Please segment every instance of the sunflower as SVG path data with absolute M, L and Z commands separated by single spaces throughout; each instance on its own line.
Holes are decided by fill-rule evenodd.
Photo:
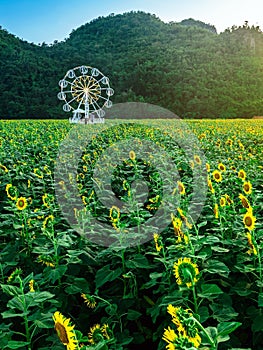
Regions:
M 43 168 L 47 175 L 51 175 L 51 171 L 47 165 L 46 164 Z
M 221 172 L 225 172 L 226 170 L 226 168 L 224 164 L 223 163 L 219 163 L 218 166 L 218 168 Z
M 15 281 L 16 277 L 21 275 L 22 273 L 22 269 L 20 268 L 16 268 L 10 275 L 7 280 L 8 283 L 10 283 L 14 281 Z
M 250 181 L 245 181 L 243 184 L 243 190 L 247 195 L 252 193 L 252 185 Z
M 221 182 L 222 180 L 222 175 L 220 171 L 216 170 L 214 170 L 212 174 L 215 181 L 217 182 Z
M 31 292 L 35 292 L 34 286 L 35 282 L 32 278 L 29 282 L 29 291 Z
M 233 202 L 229 195 L 227 194 L 225 194 L 225 197 L 228 205 L 233 204 Z
M 173 213 L 171 216 L 172 220 L 172 222 L 175 234 L 177 237 L 182 235 L 182 229 L 181 231 L 182 224 L 182 220 L 178 218 L 174 217 Z
M 86 294 L 82 293 L 81 296 L 84 300 L 84 301 L 88 307 L 92 309 L 96 307 L 96 302 L 94 297 L 89 295 L 90 294 Z
M 173 305 L 169 304 L 167 308 L 167 312 L 172 316 L 172 321 L 176 326 L 178 334 L 188 340 L 196 348 L 198 348 L 201 343 L 201 338 L 199 334 L 198 335 L 198 330 L 192 316 L 193 316 L 190 310 L 186 309 L 186 310 L 181 307 L 174 307 Z M 172 341 L 173 336 L 173 332 L 166 332 L 165 337 L 167 342 L 168 340 Z M 175 341 L 173 341 L 174 345 Z
M 256 217 L 254 216 L 253 215 L 252 209 L 248 209 L 246 213 L 243 217 L 243 222 L 246 228 L 250 231 L 254 230 L 255 227 Z
M 92 344 L 96 344 L 103 340 L 103 335 L 102 330 L 99 324 L 97 324 L 90 328 L 90 332 L 88 334 L 89 342 Z
M 228 139 L 226 142 L 226 145 L 229 145 L 231 147 L 233 143 L 232 139 Z
M 221 207 L 225 207 L 226 205 L 226 198 L 225 197 L 221 197 L 219 202 Z
M 202 163 L 201 159 L 198 155 L 194 155 L 194 161 L 199 165 L 203 164 Z
M 44 206 L 48 208 L 50 208 L 50 205 L 51 203 L 54 199 L 52 195 L 50 194 L 44 193 L 46 194 L 42 195 L 42 201 Z
M 129 157 L 133 162 L 135 160 L 136 156 L 135 152 L 134 151 L 130 151 L 129 153 Z
M 34 168 L 34 175 L 41 179 L 43 179 L 43 174 L 38 168 Z
M 11 184 L 7 184 L 6 187 L 6 191 L 8 198 L 12 199 L 10 200 L 15 200 L 17 199 L 16 192 L 16 187 Z
M 182 311 L 184 312 L 186 310 L 181 309 L 181 307 L 175 307 L 171 304 L 169 304 L 167 308 L 167 312 L 172 316 L 172 322 L 176 325 L 178 333 L 186 334 L 186 332 L 183 326 L 182 322 L 184 318 L 183 319 L 181 310 Z M 187 314 L 187 318 L 191 316 L 193 314 Z
M 172 328 L 168 326 L 168 329 L 164 329 L 164 333 L 162 339 L 168 343 L 174 343 L 177 339 L 178 337 L 174 330 L 173 328 L 172 330 Z
M 207 172 L 210 172 L 211 168 L 209 163 L 206 163 L 206 168 Z
M 218 204 L 215 204 L 214 209 L 214 214 L 216 219 L 220 218 L 219 217 L 219 211 Z
M 53 316 L 54 324 L 55 322 L 55 327 L 54 327 L 60 340 L 67 348 L 67 350 L 74 350 L 78 349 L 78 342 L 75 335 L 74 329 L 75 325 L 71 326 L 70 323 L 71 322 L 69 318 L 67 320 L 60 312 L 56 311 Z
M 54 221 L 54 216 L 53 215 L 49 215 L 44 219 L 43 224 L 43 228 L 45 229 L 49 223 Z
M 119 220 L 120 216 L 120 209 L 118 207 L 114 206 L 112 206 L 110 210 L 110 214 L 109 215 L 112 221 L 115 222 Z
M 186 225 L 188 229 L 191 229 L 192 228 L 192 224 L 190 224 L 187 218 L 183 212 L 182 209 L 181 210 L 178 206 L 177 210 L 182 220 Z
M 215 193 L 215 190 L 214 190 L 212 182 L 210 178 L 208 176 L 207 179 L 207 183 L 209 188 L 211 192 L 211 193 Z
M 238 178 L 242 178 L 240 179 L 244 180 L 246 179 L 246 172 L 242 169 L 240 170 L 239 170 L 238 174 Z
M 25 197 L 20 197 L 17 199 L 16 206 L 18 210 L 24 210 L 27 206 L 27 201 Z
M 252 236 L 250 232 L 247 232 L 247 236 L 248 244 L 250 248 L 247 252 L 249 254 L 254 253 L 252 254 L 257 255 L 257 250 L 253 242 L 253 240 Z
M 241 201 L 242 206 L 247 209 L 250 209 L 251 207 L 251 206 L 247 198 L 248 197 L 243 196 L 245 195 L 240 194 L 239 197 L 239 198 Z
M 158 244 L 161 243 L 160 235 L 156 233 L 155 232 L 153 236 L 154 240 L 157 253 L 158 252 L 160 252 L 163 247 L 164 246 Z
M 0 164 L 0 169 L 2 169 L 6 174 L 8 171 L 7 167 L 2 164 Z
M 52 257 L 48 256 L 40 255 L 39 257 L 38 255 L 37 262 L 38 262 L 50 267 L 55 267 L 54 259 Z
M 239 140 L 238 139 L 238 144 L 241 150 L 244 150 L 245 148 L 241 141 Z
M 185 193 L 185 188 L 184 184 L 180 181 L 177 181 L 178 188 L 180 195 L 184 195 L 186 192 Z
M 174 264 L 174 274 L 176 278 L 176 281 L 178 285 L 182 285 L 184 284 L 189 288 L 195 284 L 198 280 L 197 277 L 199 273 L 198 266 L 194 263 L 192 263 L 190 258 L 181 258 L 175 263 Z
M 102 333 L 104 337 L 104 338 L 109 340 L 111 338 L 110 335 L 112 332 L 109 327 L 108 324 L 104 324 L 101 328 Z

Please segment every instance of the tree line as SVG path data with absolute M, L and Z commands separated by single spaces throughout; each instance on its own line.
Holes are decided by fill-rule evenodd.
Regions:
M 146 102 L 163 107 L 182 117 L 205 118 L 234 118 L 241 117 L 248 118 L 263 114 L 263 34 L 258 26 L 251 26 L 246 22 L 240 26 L 233 26 L 218 34 L 214 26 L 197 20 L 187 19 L 181 22 L 164 23 L 154 15 L 138 11 L 119 15 L 112 14 L 106 17 L 100 17 L 72 31 L 68 38 L 61 42 L 55 41 L 50 45 L 43 43 L 38 45 L 21 40 L 4 29 L 0 29 L 0 118 L 66 118 L 70 117 L 62 109 L 62 103 L 56 98 L 59 91 L 58 83 L 69 69 L 81 65 L 95 66 L 110 78 L 111 85 L 114 89 L 113 103 L 130 102 Z

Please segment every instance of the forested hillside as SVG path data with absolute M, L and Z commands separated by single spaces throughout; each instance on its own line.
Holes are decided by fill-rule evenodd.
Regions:
M 239 27 L 235 26 L 218 35 L 214 26 L 190 19 L 177 23 L 164 23 L 154 15 L 138 12 L 131 12 L 124 14 L 98 18 L 72 31 L 69 37 L 62 42 L 55 42 L 51 45 L 27 43 L 10 34 L 4 29 L 0 29 L 0 118 L 68 118 L 69 115 L 62 111 L 62 103 L 56 98 L 59 90 L 58 82 L 65 74 L 67 70 L 79 65 L 88 65 L 97 67 L 110 78 L 111 84 L 115 91 L 113 102 L 139 101 L 157 104 L 170 110 L 182 117 L 201 117 L 206 118 L 229 117 L 251 117 L 255 115 L 263 115 L 263 35 L 259 27 L 251 26 L 247 23 Z

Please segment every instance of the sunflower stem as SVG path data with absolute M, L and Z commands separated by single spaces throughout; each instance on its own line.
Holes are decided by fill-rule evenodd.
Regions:
M 21 292 L 22 300 L 21 299 L 23 306 L 23 312 L 24 314 L 23 319 L 24 317 L 25 331 L 26 340 L 29 344 L 30 343 L 28 346 L 28 350 L 31 350 L 31 340 L 29 326 L 29 324 L 27 316 L 27 309 L 25 297 L 23 283 L 23 282 L 19 275 L 17 278 L 18 278 L 19 283 Z
M 192 288 L 191 288 L 193 293 L 194 309 L 194 310 L 197 315 L 198 311 L 198 307 L 197 298 L 195 287 L 195 282 L 191 273 L 187 268 L 186 271 L 186 272 L 189 276 L 191 280 Z
M 197 325 L 205 334 L 209 342 L 213 347 L 215 350 L 217 347 L 214 341 L 203 326 L 202 325 L 195 317 L 191 316 L 190 319 L 192 319 Z
M 259 268 L 259 276 L 261 282 L 262 280 L 262 270 L 261 257 L 260 250 L 258 245 L 256 242 L 256 247 L 258 260 Z M 260 293 L 262 293 L 262 287 L 260 283 Z
M 193 281 L 191 282 L 193 283 L 192 290 L 193 293 L 194 305 L 195 312 L 197 315 L 198 311 L 197 298 L 196 294 L 195 285 Z

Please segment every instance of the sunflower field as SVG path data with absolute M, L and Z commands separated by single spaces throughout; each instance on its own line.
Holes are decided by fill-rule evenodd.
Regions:
M 189 120 L 185 129 L 178 120 L 107 121 L 99 125 L 85 125 L 85 137 L 91 135 L 80 148 L 82 140 L 77 128 L 65 120 L 55 121 L 0 121 L 0 248 L 0 349 L 42 350 L 113 349 L 201 349 L 224 349 L 263 350 L 263 344 L 263 161 L 263 120 L 238 120 Z M 155 145 L 160 152 L 160 159 L 152 150 L 146 160 L 140 153 L 140 148 L 154 149 Z M 75 135 L 74 142 L 63 144 L 64 155 L 60 158 L 61 146 L 71 132 Z M 78 154 L 76 173 L 71 173 L 72 154 Z M 108 192 L 114 193 L 116 200 L 109 204 Z M 124 151 L 120 151 L 124 141 L 128 144 Z M 96 176 L 104 173 L 103 181 Z M 110 192 L 105 182 L 111 186 Z

